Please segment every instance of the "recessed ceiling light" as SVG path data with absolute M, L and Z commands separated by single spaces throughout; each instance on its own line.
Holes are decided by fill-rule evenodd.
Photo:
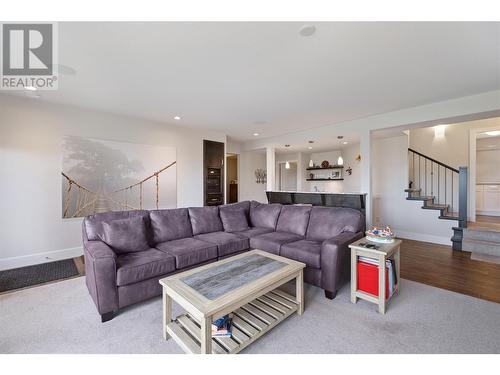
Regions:
M 174 116 L 174 120 L 179 120 L 182 118 L 179 116 Z
M 344 146 L 345 145 L 349 143 L 346 141 L 343 142 Z
M 308 37 L 314 34 L 316 30 L 316 27 L 312 25 L 303 25 L 300 29 L 299 34 L 305 37 Z
M 490 131 L 485 133 L 489 136 L 496 136 L 500 135 L 500 131 Z
M 311 150 L 312 148 L 312 146 L 308 146 L 308 149 Z
M 259 133 L 253 133 L 253 136 L 259 136 Z
M 30 91 L 36 91 L 37 89 L 36 87 L 32 86 L 25 86 L 24 89 Z

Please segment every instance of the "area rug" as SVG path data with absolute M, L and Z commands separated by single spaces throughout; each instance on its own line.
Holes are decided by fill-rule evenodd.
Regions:
M 0 293 L 7 291 L 23 288 L 48 282 L 78 276 L 78 270 L 72 258 L 58 261 L 29 266 L 8 270 L 0 271 Z
M 322 289 L 305 284 L 305 313 L 301 316 L 294 314 L 245 349 L 242 353 L 479 353 L 500 353 L 500 304 L 486 301 L 402 279 L 401 293 L 392 300 L 385 315 L 378 314 L 376 305 L 363 301 L 353 304 L 349 300 L 349 284 L 342 288 L 334 300 L 325 299 Z M 102 323 L 86 288 L 84 277 L 79 277 L 67 280 L 6 294 L 0 296 L 0 353 L 182 353 L 180 347 L 172 340 L 165 341 L 162 337 L 162 305 L 160 297 L 125 309 L 111 321 Z M 174 304 L 174 315 L 181 312 L 180 307 Z

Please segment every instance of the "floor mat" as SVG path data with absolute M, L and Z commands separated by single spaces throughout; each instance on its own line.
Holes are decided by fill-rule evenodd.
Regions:
M 73 259 L 67 259 L 58 261 L 29 266 L 8 270 L 0 271 L 0 292 L 8 291 L 23 288 L 48 282 L 72 277 L 80 275 Z

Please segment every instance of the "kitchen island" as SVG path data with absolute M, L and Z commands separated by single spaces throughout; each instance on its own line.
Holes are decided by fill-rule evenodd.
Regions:
M 267 198 L 269 203 L 279 203 L 287 205 L 296 204 L 309 204 L 315 206 L 338 207 L 346 207 L 358 210 L 365 214 L 366 193 L 340 193 L 318 192 L 292 191 L 266 191 Z

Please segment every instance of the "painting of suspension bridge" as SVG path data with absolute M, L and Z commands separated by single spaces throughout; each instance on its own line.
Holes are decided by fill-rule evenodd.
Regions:
M 62 144 L 62 218 L 82 217 L 90 214 L 108 211 L 143 209 L 172 208 L 176 206 L 176 148 L 170 147 L 144 145 L 101 140 L 72 136 L 64 136 Z

